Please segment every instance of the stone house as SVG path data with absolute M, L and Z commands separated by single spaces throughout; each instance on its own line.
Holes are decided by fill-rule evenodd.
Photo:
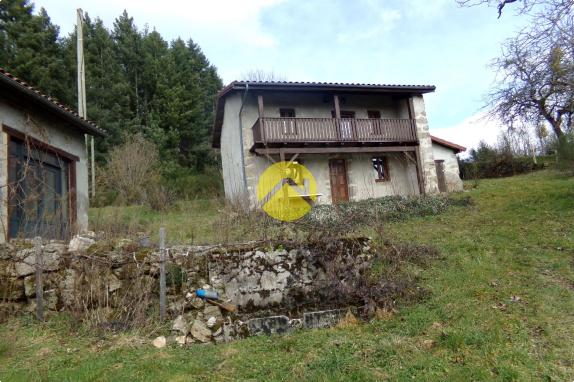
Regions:
M 88 177 L 85 135 L 102 136 L 104 132 L 94 124 L 82 118 L 73 111 L 14 76 L 0 68 L 0 243 L 15 238 L 28 238 L 40 235 L 46 239 L 65 239 L 74 233 L 88 229 Z
M 233 199 L 248 197 L 254 204 L 258 179 L 269 165 L 278 161 L 295 161 L 310 170 L 316 180 L 319 204 L 392 195 L 413 195 L 443 191 L 462 190 L 456 154 L 466 148 L 430 135 L 423 96 L 435 90 L 435 86 L 288 82 L 234 82 L 228 85 L 218 94 L 213 132 L 212 147 L 220 149 L 226 198 Z

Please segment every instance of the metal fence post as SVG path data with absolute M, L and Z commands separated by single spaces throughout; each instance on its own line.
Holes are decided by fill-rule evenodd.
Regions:
M 36 316 L 38 320 L 43 321 L 43 289 L 42 278 L 43 266 L 42 245 L 42 241 L 41 237 L 34 237 L 35 259 L 35 263 L 36 267 L 35 280 L 36 304 Z
M 161 227 L 159 231 L 160 243 L 160 304 L 160 319 L 163 320 L 165 319 L 166 309 L 166 285 L 165 262 L 165 243 L 166 235 L 165 228 Z

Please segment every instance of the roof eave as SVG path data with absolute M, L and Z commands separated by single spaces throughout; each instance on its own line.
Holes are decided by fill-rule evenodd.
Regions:
M 262 82 L 246 82 L 234 81 L 219 92 L 218 97 L 221 97 L 234 90 L 243 90 L 249 85 L 249 89 L 274 91 L 278 90 L 285 91 L 322 91 L 335 92 L 344 91 L 376 93 L 409 93 L 424 94 L 436 91 L 436 87 L 432 85 L 371 85 L 349 84 L 324 84 L 302 83 L 284 83 Z
M 106 132 L 96 127 L 86 120 L 69 112 L 35 91 L 4 75 L 0 75 L 0 82 L 16 90 L 20 94 L 30 99 L 38 105 L 44 108 L 76 126 L 83 132 L 91 135 L 103 137 Z
M 436 91 L 436 86 L 432 85 L 388 85 L 384 86 L 378 85 L 338 84 L 291 83 L 284 83 L 240 81 L 233 81 L 223 88 L 218 94 L 216 100 L 215 111 L 216 115 L 214 121 L 212 139 L 212 148 L 218 149 L 221 148 L 221 132 L 223 120 L 223 101 L 226 95 L 235 90 L 244 90 L 247 88 L 254 90 L 269 90 L 296 91 L 325 91 L 332 92 L 353 90 L 358 92 L 375 93 L 391 93 L 414 94 L 424 94 Z
M 431 136 L 431 140 L 432 142 L 442 146 L 450 149 L 457 154 L 463 152 L 467 150 L 467 148 L 463 146 L 457 144 L 432 135 Z

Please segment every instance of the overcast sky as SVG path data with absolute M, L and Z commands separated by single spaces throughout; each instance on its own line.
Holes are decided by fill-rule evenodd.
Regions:
M 100 17 L 109 28 L 125 8 L 141 29 L 146 25 L 157 30 L 168 40 L 176 38 L 193 39 L 217 68 L 225 83 L 240 78 L 242 73 L 255 68 L 273 71 L 292 81 L 315 81 L 408 84 L 431 84 L 437 87 L 436 93 L 425 96 L 431 133 L 470 147 L 482 138 L 493 142 L 499 129 L 496 123 L 479 119 L 485 95 L 496 76 L 487 64 L 500 53 L 500 43 L 515 32 L 525 20 L 507 11 L 499 20 L 494 9 L 485 7 L 459 8 L 453 0 L 215 0 L 204 1 L 184 0 L 159 1 L 145 0 L 35 0 L 36 7 L 45 7 L 53 22 L 60 26 L 62 35 L 71 32 L 75 24 L 75 8 L 81 8 L 93 18 Z

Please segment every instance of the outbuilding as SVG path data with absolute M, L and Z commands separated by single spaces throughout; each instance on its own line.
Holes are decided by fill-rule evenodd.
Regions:
M 87 155 L 84 135 L 101 136 L 105 133 L 93 123 L 82 118 L 75 112 L 15 76 L 0 68 L 0 243 L 17 238 L 28 238 L 40 236 L 46 239 L 66 239 L 73 234 L 88 229 L 88 210 L 89 204 Z

